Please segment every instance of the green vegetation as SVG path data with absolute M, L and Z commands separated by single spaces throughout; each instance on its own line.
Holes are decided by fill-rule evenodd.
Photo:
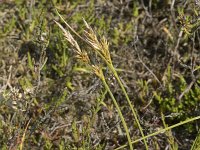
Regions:
M 198 150 L 200 136 L 199 131 L 200 87 L 200 56 L 199 50 L 200 46 L 199 25 L 200 5 L 191 0 L 175 2 L 171 0 L 135 1 L 126 0 L 122 1 L 88 0 L 50 0 L 28 0 L 1 0 L 0 5 L 0 115 L 0 149 L 70 149 L 90 150 L 119 149 L 168 149 L 172 150 L 185 149 Z

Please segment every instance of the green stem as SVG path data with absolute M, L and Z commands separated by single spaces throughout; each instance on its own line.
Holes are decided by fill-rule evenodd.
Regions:
M 137 124 L 139 129 L 142 136 L 143 137 L 145 137 L 143 131 L 143 130 L 140 124 L 139 120 L 137 116 L 137 114 L 134 108 L 134 106 L 131 102 L 129 97 L 125 89 L 123 84 L 116 71 L 113 65 L 114 64 L 107 64 L 113 73 L 119 84 L 125 96 L 130 107 L 132 112 Z M 146 141 L 145 139 L 143 140 L 145 145 L 146 150 L 148 150 L 148 146 Z
M 126 91 L 122 82 L 121 81 L 121 80 L 118 75 L 117 72 L 114 67 L 111 60 L 110 61 L 105 58 L 101 53 L 100 51 L 96 51 L 98 54 L 102 59 L 103 60 L 104 60 L 107 65 L 110 69 L 113 74 L 117 80 L 125 96 L 130 107 L 135 119 L 141 134 L 144 139 L 145 136 L 143 132 L 143 130 L 139 122 L 139 120 L 137 116 L 137 114 L 134 108 L 132 103 L 131 102 L 129 97 Z M 143 140 L 145 145 L 146 150 L 148 150 L 148 146 L 146 141 L 145 139 Z
M 131 102 L 127 93 L 122 82 L 121 81 L 121 80 L 118 75 L 117 72 L 114 67 L 112 63 L 113 62 L 110 62 L 106 59 L 105 58 L 99 51 L 97 51 L 98 55 L 105 61 L 107 65 L 110 69 L 113 74 L 117 80 L 125 96 L 130 107 L 135 119 L 141 134 L 144 139 L 145 136 L 143 132 L 143 130 L 139 122 L 136 111 L 135 110 L 132 103 Z M 146 150 L 148 150 L 148 146 L 146 141 L 145 139 L 143 140 L 145 145 Z
M 176 124 L 165 128 L 153 133 L 141 138 L 136 140 L 130 143 L 132 143 L 132 144 L 136 143 L 140 141 L 156 135 L 160 133 L 162 133 L 166 132 L 166 131 L 171 129 L 182 125 L 196 120 L 200 119 L 200 116 L 196 116 L 198 117 L 195 117 L 191 119 L 186 120 L 182 122 Z M 122 145 L 124 146 L 121 146 L 115 149 L 116 150 L 117 150 L 127 147 L 127 145 Z
M 121 120 L 124 128 L 125 130 L 129 145 L 130 149 L 131 150 L 133 150 L 133 147 L 131 143 L 131 139 L 130 136 L 129 131 L 124 118 L 121 111 L 119 106 L 117 102 L 110 89 L 107 83 L 106 82 L 104 77 L 102 78 L 101 79 L 106 89 L 111 97 L 111 99 L 112 99 L 115 106 L 117 110 Z
M 101 58 L 105 61 L 107 65 L 110 69 L 113 74 L 117 80 L 125 96 L 130 107 L 135 119 L 141 134 L 144 139 L 145 136 L 143 132 L 143 130 L 139 122 L 139 120 L 137 116 L 137 114 L 134 108 L 132 103 L 131 102 L 127 93 L 122 82 L 121 81 L 121 80 L 118 75 L 117 72 L 114 67 L 112 63 L 113 62 L 111 62 L 106 59 L 105 58 L 99 51 L 96 51 Z M 146 150 L 148 150 L 148 146 L 146 141 L 145 139 L 143 140 L 145 145 Z

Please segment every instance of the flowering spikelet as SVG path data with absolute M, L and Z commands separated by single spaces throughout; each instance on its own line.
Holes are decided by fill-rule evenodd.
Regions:
M 76 55 L 76 58 L 82 61 L 87 64 L 91 63 L 90 62 L 89 56 L 88 55 L 86 51 L 82 51 L 81 53 Z
M 95 65 L 92 65 L 92 69 L 95 75 L 97 76 L 101 79 L 105 78 L 102 76 L 104 76 L 102 70 L 99 66 Z
M 93 30 L 83 18 L 83 20 L 87 29 L 87 32 L 85 29 L 84 31 L 86 39 L 87 42 L 96 50 L 101 50 L 101 46 L 100 42 L 99 42 L 97 37 Z
M 81 50 L 77 42 L 73 37 L 69 31 L 65 30 L 61 24 L 55 21 L 55 22 L 60 28 L 63 32 L 63 34 L 67 40 L 75 49 L 75 51 L 77 54 L 76 58 L 77 58 L 86 63 L 89 63 L 90 61 L 89 57 L 87 53 L 87 52 Z
M 101 42 L 102 53 L 103 55 L 106 59 L 107 60 L 110 62 L 111 62 L 111 59 L 109 49 L 109 44 L 105 37 L 102 38 L 100 44 Z
M 76 48 L 77 53 L 80 54 L 81 52 L 81 50 L 78 44 L 69 31 L 65 30 L 61 24 L 55 21 L 55 22 L 60 28 L 63 32 L 63 34 L 67 40 L 72 46 Z
M 86 39 L 87 42 L 96 50 L 102 54 L 104 58 L 110 62 L 111 62 L 110 54 L 109 49 L 109 44 L 105 37 L 104 37 L 99 41 L 94 31 L 93 30 L 83 18 L 83 20 L 87 29 L 87 32 L 86 30 L 84 31 Z

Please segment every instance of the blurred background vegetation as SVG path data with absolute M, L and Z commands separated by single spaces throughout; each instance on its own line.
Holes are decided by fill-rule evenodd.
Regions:
M 113 62 L 137 111 L 142 126 L 146 135 L 166 127 L 199 115 L 200 89 L 200 52 L 200 36 L 199 32 L 200 20 L 200 5 L 198 1 L 190 0 L 106 0 L 0 0 L 0 149 L 16 149 L 20 148 L 31 149 L 113 149 L 127 143 L 125 133 L 118 115 L 107 92 L 96 77 L 90 74 L 88 68 L 74 58 L 74 52 L 70 45 L 65 39 L 61 31 L 53 20 L 59 21 L 65 28 L 65 25 L 56 14 L 55 7 L 67 22 L 79 33 L 83 33 L 84 26 L 83 18 L 91 25 L 99 36 L 105 36 L 110 44 L 110 51 Z M 148 139 L 148 145 L 150 149 L 178 149 L 185 150 L 190 149 L 193 142 L 198 135 L 199 121 L 195 121 Z M 133 116 L 113 76 L 104 68 L 107 77 L 111 86 L 112 91 L 119 103 L 128 125 L 133 140 L 141 137 L 136 124 L 132 124 Z M 134 145 L 136 149 L 145 149 L 144 144 L 141 142 Z M 98 62 L 95 57 L 91 60 Z

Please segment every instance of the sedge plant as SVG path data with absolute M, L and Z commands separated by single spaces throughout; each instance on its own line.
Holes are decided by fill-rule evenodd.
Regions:
M 131 143 L 131 139 L 128 128 L 123 115 L 119 106 L 107 82 L 105 77 L 101 66 L 96 65 L 91 62 L 87 52 L 81 49 L 77 42 L 73 37 L 70 32 L 64 29 L 59 23 L 55 21 L 57 25 L 61 28 L 65 37 L 69 43 L 73 46 L 74 50 L 76 53 L 76 58 L 83 62 L 84 63 L 91 68 L 92 72 L 101 80 L 104 86 L 108 92 L 116 108 L 122 122 L 123 126 L 125 130 L 129 145 L 130 149 L 133 150 L 133 147 Z M 106 40 L 105 40 L 100 43 L 105 46 L 107 45 L 107 44 Z
M 109 45 L 107 41 L 104 37 L 99 41 L 97 37 L 92 29 L 87 23 L 84 19 L 84 21 L 87 29 L 87 31 L 85 31 L 85 36 L 86 38 L 81 37 L 74 29 L 69 26 L 58 12 L 57 13 L 71 31 L 81 39 L 91 46 L 100 57 L 106 64 L 113 74 L 117 80 L 126 98 L 133 113 L 134 117 L 142 135 L 142 138 L 140 138 L 131 142 L 130 135 L 128 131 L 128 128 L 125 121 L 120 109 L 119 105 L 117 104 L 116 100 L 111 91 L 108 84 L 107 83 L 104 75 L 102 69 L 102 67 L 94 65 L 91 66 L 94 73 L 100 78 L 102 82 L 112 99 L 118 112 L 126 133 L 128 141 L 128 145 L 124 145 L 117 148 L 115 150 L 123 149 L 128 146 L 132 149 L 133 149 L 132 143 L 133 144 L 143 140 L 145 144 L 146 149 L 148 149 L 147 142 L 146 144 L 146 139 L 159 134 L 167 131 L 177 127 L 200 119 L 200 116 L 194 117 L 181 122 L 168 127 L 166 126 L 162 129 L 148 135 L 144 136 L 141 125 L 140 124 L 138 119 L 137 114 L 130 100 L 122 82 L 121 81 L 115 68 L 112 63 L 112 62 L 109 51 Z M 77 56 L 79 59 L 82 58 L 82 60 L 88 60 L 85 62 L 90 63 L 89 58 L 86 54 L 88 53 L 84 52 L 83 52 L 82 56 Z M 196 145 L 199 145 L 195 142 L 199 140 L 195 140 L 193 145 L 191 149 L 193 150 Z M 77 45 L 77 42 L 70 42 L 70 40 L 68 40 L 73 46 Z M 65 29 L 58 23 L 57 23 L 61 29 L 65 32 Z M 67 30 L 66 32 L 70 34 Z M 86 58 L 88 59 L 83 59 Z
M 61 19 L 72 32 L 82 40 L 91 46 L 92 48 L 100 57 L 106 64 L 116 79 L 121 89 L 124 94 L 127 101 L 134 117 L 136 121 L 138 127 L 143 138 L 144 137 L 145 137 L 143 130 L 141 126 L 135 109 L 133 104 L 132 104 L 130 99 L 124 86 L 112 62 L 109 49 L 109 44 L 104 36 L 100 41 L 93 30 L 83 18 L 86 28 L 84 31 L 85 38 L 84 38 L 77 33 L 64 19 L 58 12 L 56 9 L 56 11 L 57 13 Z M 146 140 L 147 139 L 143 139 L 144 142 L 146 150 L 148 150 L 148 146 Z M 69 33 L 69 32 L 64 29 L 58 22 L 56 22 L 61 29 L 62 29 L 64 33 L 65 31 Z M 106 87 L 105 83 L 104 86 Z M 68 41 L 70 42 L 69 39 Z M 129 145 L 131 145 L 130 143 Z M 110 92 L 109 93 L 110 95 Z M 128 138 L 128 135 L 127 136 Z

